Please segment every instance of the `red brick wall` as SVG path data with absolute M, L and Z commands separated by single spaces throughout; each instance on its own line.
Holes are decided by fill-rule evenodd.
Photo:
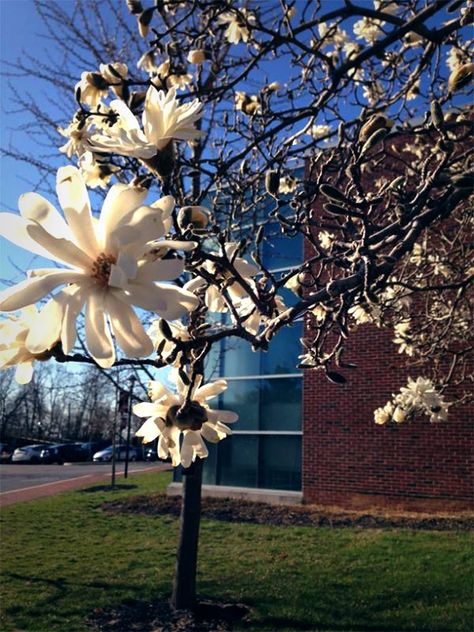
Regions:
M 322 372 L 309 370 L 304 372 L 303 407 L 303 496 L 305 502 L 340 505 L 351 507 L 388 506 L 395 508 L 418 510 L 452 510 L 473 508 L 473 429 L 474 409 L 472 405 L 451 409 L 448 422 L 432 425 L 427 418 L 420 418 L 409 424 L 378 426 L 373 421 L 373 409 L 385 404 L 391 395 L 406 383 L 407 376 L 416 377 L 416 373 L 403 366 L 405 356 L 401 357 L 392 341 L 393 331 L 379 329 L 372 325 L 362 325 L 355 331 L 347 342 L 345 358 L 356 362 L 359 368 L 345 371 L 348 383 L 342 387 L 329 383 Z

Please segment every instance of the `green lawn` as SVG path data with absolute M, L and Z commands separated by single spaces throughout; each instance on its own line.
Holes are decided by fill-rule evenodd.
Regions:
M 473 618 L 472 589 L 473 564 L 471 535 L 459 532 L 427 532 L 403 530 L 370 530 L 293 527 L 273 527 L 204 521 L 202 525 L 198 584 L 200 595 L 226 600 L 242 601 L 253 608 L 252 621 L 240 629 L 260 631 L 298 630 L 378 632 L 387 631 L 471 631 Z M 170 477 L 169 473 L 140 474 L 129 479 L 135 488 L 112 492 L 100 490 L 80 490 L 9 507 L 2 511 L 2 579 L 2 631 L 49 632 L 82 632 L 88 630 L 83 620 L 95 607 L 116 605 L 127 599 L 150 600 L 169 594 L 171 584 L 177 535 L 177 520 L 173 518 L 105 514 L 99 507 L 104 500 L 165 489 Z

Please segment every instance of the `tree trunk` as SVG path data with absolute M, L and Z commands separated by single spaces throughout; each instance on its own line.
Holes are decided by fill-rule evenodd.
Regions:
M 196 592 L 196 580 L 198 545 L 201 508 L 202 460 L 198 457 L 190 467 L 183 470 L 183 484 L 179 539 L 171 604 L 176 609 L 191 609 L 195 606 Z

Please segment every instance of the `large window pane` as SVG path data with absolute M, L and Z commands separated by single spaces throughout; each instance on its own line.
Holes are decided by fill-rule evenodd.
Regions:
M 217 455 L 218 445 L 207 442 L 206 443 L 209 453 L 208 457 L 203 461 L 203 484 L 214 485 L 216 484 L 216 477 Z
M 218 470 L 218 483 L 222 485 L 246 487 L 257 487 L 258 442 L 257 436 L 245 436 L 233 435 L 220 442 L 219 447 Z
M 265 238 L 263 244 L 263 260 L 266 267 L 271 270 L 301 264 L 303 256 L 303 241 L 301 233 L 291 238 L 286 235 L 282 235 L 279 226 L 272 224 L 268 224 L 265 228 Z
M 302 378 L 297 377 L 295 378 L 269 379 L 260 381 L 261 386 L 260 399 L 260 430 L 300 430 L 301 424 Z
M 298 323 L 291 327 L 285 327 L 272 339 L 267 352 L 261 354 L 261 373 L 265 375 L 296 373 L 300 371 L 296 367 L 298 363 L 298 356 L 301 352 L 302 323 Z
M 258 429 L 259 407 L 261 380 L 229 380 L 227 389 L 222 395 L 220 399 L 220 408 L 236 412 L 239 416 L 239 421 L 235 424 L 234 429 L 239 430 L 250 429 L 254 430 Z
M 291 490 L 301 490 L 301 436 L 260 436 L 260 457 L 259 480 L 259 487 L 270 489 Z
M 258 375 L 260 372 L 260 353 L 252 351 L 251 346 L 248 342 L 238 338 L 233 337 L 222 341 L 222 368 L 221 375 L 227 377 L 251 375 Z

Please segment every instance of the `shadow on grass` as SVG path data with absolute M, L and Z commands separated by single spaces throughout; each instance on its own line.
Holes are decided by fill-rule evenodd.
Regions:
M 77 493 L 83 494 L 84 493 L 94 493 L 108 491 L 106 492 L 115 491 L 121 491 L 135 489 L 137 488 L 137 485 L 131 484 L 117 484 L 113 487 L 109 484 L 103 484 L 105 485 L 100 485 L 84 488 L 77 490 Z

